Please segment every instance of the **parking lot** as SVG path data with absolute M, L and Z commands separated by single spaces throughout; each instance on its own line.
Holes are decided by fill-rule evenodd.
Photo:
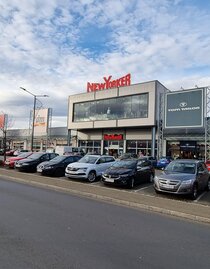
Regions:
M 93 183 L 89 183 L 83 180 L 69 179 L 65 177 L 60 177 L 60 179 L 68 181 L 77 182 L 79 182 L 83 184 L 87 184 L 91 187 L 92 186 L 96 186 L 100 188 L 111 189 L 119 190 L 120 192 L 133 193 L 139 193 L 139 194 L 151 197 L 160 197 L 164 199 L 169 200 L 167 199 L 174 200 L 183 201 L 187 203 L 196 203 L 210 206 L 210 192 L 205 191 L 199 194 L 197 199 L 195 200 L 191 200 L 190 198 L 183 196 L 167 194 L 158 194 L 154 191 L 153 184 L 151 183 L 146 183 L 136 186 L 132 189 L 128 189 L 125 187 L 118 187 L 105 185 L 99 180 Z M 0 168 L 2 169 L 15 172 L 14 171 L 14 169 L 9 169 L 2 167 Z M 160 174 L 163 171 L 159 170 L 156 170 L 156 175 Z M 41 175 L 37 173 L 33 174 L 35 176 L 42 177 Z M 21 174 L 21 171 L 16 173 Z M 52 180 L 55 178 L 51 178 Z

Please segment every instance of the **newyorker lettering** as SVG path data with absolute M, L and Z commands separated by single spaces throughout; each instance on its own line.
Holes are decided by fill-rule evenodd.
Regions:
M 106 89 L 115 88 L 125 86 L 130 86 L 131 84 L 131 75 L 129 74 L 125 75 L 125 76 L 118 79 L 114 80 L 111 81 L 112 76 L 107 77 L 109 78 L 103 77 L 103 78 L 105 82 L 103 83 L 92 83 L 88 82 L 87 85 L 87 92 L 93 92 Z

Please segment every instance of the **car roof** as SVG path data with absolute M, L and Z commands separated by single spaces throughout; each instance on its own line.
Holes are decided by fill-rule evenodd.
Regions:
M 204 162 L 202 160 L 192 159 L 177 159 L 172 161 L 173 162 L 177 162 L 184 163 L 182 162 L 191 163 L 195 163 Z
M 100 157 L 112 157 L 115 158 L 113 156 L 109 155 L 101 155 L 93 154 L 95 155 L 91 154 L 87 154 L 83 157 L 87 156 L 91 156 L 99 158 Z

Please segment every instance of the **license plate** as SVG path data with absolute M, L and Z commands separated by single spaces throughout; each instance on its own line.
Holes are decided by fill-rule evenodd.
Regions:
M 108 182 L 114 183 L 114 179 L 110 178 L 106 178 L 105 181 Z
M 41 168 L 37 168 L 37 172 L 42 172 L 42 169 Z
M 164 184 L 161 186 L 167 189 L 174 189 L 174 186 L 172 185 Z
M 70 171 L 67 173 L 72 174 L 77 174 L 77 171 Z
M 15 167 L 20 167 L 20 164 L 16 164 Z

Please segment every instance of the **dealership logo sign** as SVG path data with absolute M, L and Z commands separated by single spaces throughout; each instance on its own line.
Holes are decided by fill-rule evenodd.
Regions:
M 107 77 L 103 77 L 104 81 L 103 83 L 93 83 L 87 82 L 87 92 L 93 92 L 102 90 L 107 89 L 116 88 L 126 86 L 130 86 L 131 84 L 131 75 L 129 74 L 126 75 L 120 78 L 115 80 L 111 80 L 112 76 Z
M 181 107 L 186 107 L 187 105 L 187 103 L 186 102 L 182 102 L 178 105 Z
M 168 109 L 168 112 L 173 112 L 186 111 L 190 111 L 199 110 L 202 108 L 199 106 L 188 106 L 187 102 L 180 102 L 179 105 L 179 107 L 171 108 Z

